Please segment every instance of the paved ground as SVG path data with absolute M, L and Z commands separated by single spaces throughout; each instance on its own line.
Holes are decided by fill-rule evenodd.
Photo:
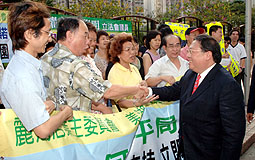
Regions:
M 255 160 L 255 143 L 253 143 L 250 147 L 240 158 L 240 160 Z
M 247 122 L 246 127 L 246 132 L 243 144 L 242 153 L 242 157 L 241 155 L 240 160 L 255 160 L 255 120 L 253 120 L 252 123 L 248 124 Z M 253 64 L 254 64 L 255 64 L 255 59 L 253 59 L 253 63 L 252 63 L 251 68 L 253 68 Z M 246 111 L 247 107 L 245 110 L 245 113 L 247 113 Z M 251 72 L 252 74 L 252 71 Z
M 249 125 L 247 122 L 246 129 L 246 134 L 245 134 L 243 146 L 242 151 L 242 155 L 240 159 L 241 160 L 255 160 L 255 120 L 253 120 Z

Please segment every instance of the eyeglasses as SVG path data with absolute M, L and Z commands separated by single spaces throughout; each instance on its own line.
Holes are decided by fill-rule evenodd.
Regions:
M 48 34 L 49 37 L 54 33 L 51 31 L 40 30 Z
M 170 44 L 166 47 L 171 48 L 178 48 L 182 46 L 178 43 L 179 44 L 172 45 L 174 44 Z
M 202 53 L 202 50 L 197 49 L 195 49 L 191 50 L 193 49 L 188 49 L 187 52 L 191 54 L 193 54 L 195 50 L 195 53 L 197 51 L 201 51 Z

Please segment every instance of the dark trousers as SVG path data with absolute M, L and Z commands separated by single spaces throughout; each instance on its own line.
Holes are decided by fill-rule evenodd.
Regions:
M 243 85 L 245 88 L 244 78 L 245 72 L 245 68 L 243 68 L 241 73 L 240 73 L 235 77 L 234 78 L 241 86 L 241 79 L 243 81 Z
M 2 104 L 0 104 L 0 109 L 5 109 L 4 105 Z

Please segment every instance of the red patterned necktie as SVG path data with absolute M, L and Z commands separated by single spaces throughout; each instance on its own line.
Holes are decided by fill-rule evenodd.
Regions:
M 201 78 L 200 74 L 199 74 L 196 79 L 192 93 L 193 94 L 196 90 L 198 87 L 200 78 Z

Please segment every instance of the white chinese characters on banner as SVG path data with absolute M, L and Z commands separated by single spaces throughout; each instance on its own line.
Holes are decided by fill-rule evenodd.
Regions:
M 13 55 L 12 46 L 12 42 L 9 36 L 9 34 L 7 28 L 7 23 L 0 23 L 0 50 L 2 63 L 9 63 L 10 60 Z

